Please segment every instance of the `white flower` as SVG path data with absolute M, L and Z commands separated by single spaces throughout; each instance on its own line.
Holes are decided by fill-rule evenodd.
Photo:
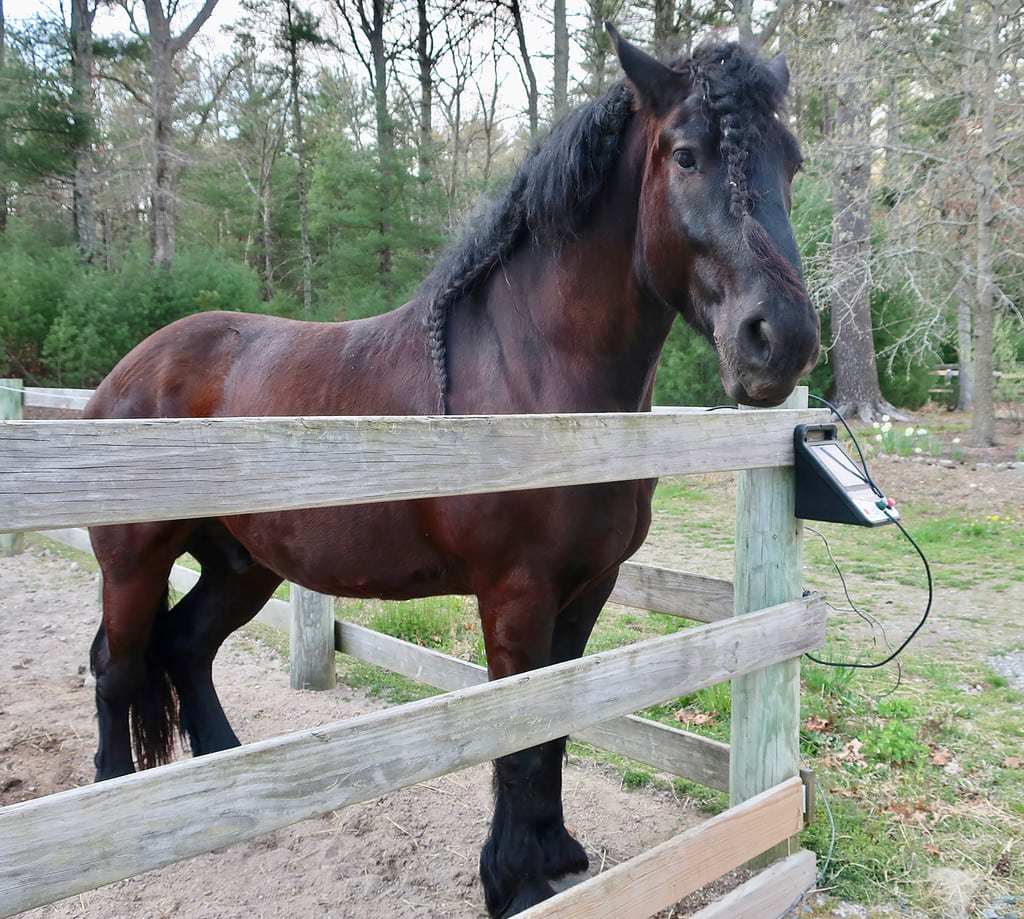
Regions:
M 914 450 L 915 454 L 920 454 L 923 452 L 921 447 L 915 447 Z
M 883 438 L 881 434 L 877 434 L 875 437 L 876 441 L 882 442 Z
M 926 433 L 928 433 L 926 429 L 922 427 L 917 429 L 916 434 L 919 436 L 923 436 L 928 434 Z
M 960 444 L 962 440 L 958 437 L 954 437 L 952 440 L 952 444 Z
M 886 423 L 890 421 L 890 416 L 886 415 L 888 414 L 883 414 L 882 417 L 882 422 Z
M 892 428 L 891 423 L 886 419 L 881 428 L 882 433 L 888 433 Z
M 878 421 L 874 421 L 873 424 L 873 428 L 877 430 L 878 429 L 880 428 L 880 424 Z
M 915 429 L 914 429 L 913 425 L 906 427 L 905 434 L 906 437 L 910 437 L 914 436 Z

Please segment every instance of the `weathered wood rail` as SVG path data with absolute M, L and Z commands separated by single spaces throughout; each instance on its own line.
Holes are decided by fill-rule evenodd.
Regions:
M 694 830 L 532 909 L 526 917 L 645 917 L 763 852 L 791 851 L 801 820 L 803 791 L 797 776 L 798 657 L 824 640 L 824 605 L 820 597 L 800 598 L 800 529 L 792 514 L 792 427 L 822 415 L 801 408 L 758 412 L 444 418 L 333 418 L 22 422 L 0 424 L 0 532 L 63 528 L 49 535 L 82 544 L 85 532 L 66 528 L 131 520 L 200 516 L 572 484 L 728 469 L 741 472 L 737 557 L 743 561 L 734 594 L 731 583 L 638 564 L 625 566 L 613 600 L 708 622 L 697 628 L 482 686 L 483 668 L 345 623 L 332 623 L 332 647 L 454 692 L 396 709 L 0 809 L 0 915 L 6 915 L 262 833 L 320 813 L 567 733 L 719 788 L 730 788 L 733 807 Z M 632 716 L 635 710 L 728 679 L 734 683 L 732 744 L 718 744 Z M 701 919 L 777 916 L 813 882 L 814 856 L 797 851 L 701 914 Z M 109 831 L 85 850 L 65 843 L 100 812 Z M 304 617 L 273 600 L 260 617 L 287 630 Z M 172 576 L 185 589 L 196 574 L 181 567 Z

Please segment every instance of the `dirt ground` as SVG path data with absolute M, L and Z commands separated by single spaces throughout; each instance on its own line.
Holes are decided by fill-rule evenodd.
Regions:
M 483 765 L 278 831 L 267 836 L 25 913 L 32 917 L 273 917 L 287 914 L 326 917 L 421 919 L 485 916 L 476 867 L 490 812 L 490 766 Z M 30 537 L 26 553 L 0 562 L 0 806 L 90 783 L 95 739 L 93 693 L 87 655 L 98 622 L 97 577 L 93 565 L 37 537 Z M 243 743 L 364 713 L 381 705 L 344 685 L 325 693 L 297 693 L 290 689 L 284 660 L 255 634 L 243 630 L 228 642 L 217 661 L 217 678 L 225 708 Z M 566 820 L 587 847 L 595 871 L 633 856 L 701 820 L 693 804 L 663 790 L 625 790 L 615 770 L 573 757 L 565 770 Z M 907 460 L 879 460 L 875 475 L 890 494 L 944 496 L 950 506 L 970 514 L 1024 515 L 1024 468 L 1011 467 L 1024 434 L 1007 422 L 1001 426 L 1002 447 L 965 453 L 964 462 L 948 466 Z M 1000 647 L 1021 647 L 1022 583 L 1020 573 L 1007 573 L 1010 591 L 1001 593 L 999 616 L 983 597 L 940 596 L 926 640 L 937 647 L 959 634 L 958 621 L 970 616 L 991 616 L 993 631 L 978 645 L 978 654 L 996 653 Z M 89 845 L 85 838 L 67 841 L 69 845 Z M 658 560 L 685 566 L 679 558 Z
M 26 913 L 33 917 L 213 917 L 299 915 L 362 919 L 378 916 L 441 919 L 485 916 L 476 866 L 491 807 L 490 766 L 482 765 L 294 826 L 251 841 Z M 97 624 L 97 577 L 90 565 L 69 560 L 65 552 L 34 537 L 23 555 L 0 562 L 0 804 L 5 805 L 91 782 L 95 732 L 92 680 L 88 672 L 88 649 Z M 381 705 L 344 685 L 322 693 L 292 691 L 280 654 L 246 631 L 233 636 L 218 657 L 216 677 L 226 711 L 243 743 L 362 714 Z M 666 839 L 698 820 L 694 806 L 665 791 L 627 791 L 614 770 L 573 758 L 565 770 L 566 818 L 598 868 L 614 864 Z

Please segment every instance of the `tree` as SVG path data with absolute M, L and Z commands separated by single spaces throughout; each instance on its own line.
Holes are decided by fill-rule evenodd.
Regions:
M 95 120 L 95 98 L 93 82 L 94 53 L 92 28 L 99 0 L 71 0 L 71 28 L 70 45 L 72 64 L 72 87 L 71 106 L 80 139 L 74 150 L 74 180 L 73 203 L 74 226 L 78 242 L 79 258 L 84 263 L 92 263 L 96 252 L 96 221 L 94 205 L 94 166 L 92 154 L 93 128 Z
M 319 32 L 319 22 L 310 13 L 299 10 L 290 0 L 284 0 L 284 20 L 280 43 L 286 54 L 290 107 L 297 168 L 296 179 L 298 193 L 302 266 L 303 309 L 308 316 L 313 312 L 313 296 L 312 283 L 313 261 L 309 230 L 308 185 L 305 135 L 303 124 L 300 91 L 301 72 L 300 47 L 306 44 L 318 44 L 322 42 Z
M 972 350 L 976 375 L 974 390 L 974 412 L 972 417 L 971 442 L 973 446 L 989 446 L 995 443 L 993 383 L 995 276 L 994 268 L 995 214 L 994 200 L 996 192 L 995 161 L 997 156 L 996 115 L 998 82 L 1002 72 L 1001 64 L 1003 19 L 1002 14 L 1002 0 L 988 0 L 989 16 L 987 34 L 988 47 L 978 92 L 981 104 L 981 129 L 979 161 L 976 178 L 978 198 L 977 225 L 977 287 L 973 320 Z
M 174 66 L 175 57 L 184 50 L 209 18 L 218 0 L 207 0 L 189 24 L 177 36 L 172 33 L 172 18 L 178 7 L 176 0 L 169 0 L 166 11 L 162 0 L 143 0 L 148 29 L 151 88 L 151 133 L 150 137 L 151 173 L 151 223 L 152 261 L 155 266 L 169 268 L 173 261 L 175 246 L 174 208 L 177 165 L 174 147 L 174 109 L 176 85 Z
M 290 98 L 287 75 L 278 69 L 260 65 L 256 39 L 250 33 L 239 36 L 240 51 L 234 69 L 236 74 L 226 97 L 227 132 L 222 142 L 251 196 L 252 214 L 245 234 L 244 257 L 246 262 L 257 267 L 263 284 L 264 298 L 269 301 L 276 293 L 278 264 L 275 249 L 273 181 L 278 163 L 285 146 L 286 124 Z M 308 246 L 308 218 L 306 240 Z
M 0 182 L 3 186 L 2 219 L 6 223 L 12 201 L 23 199 L 25 191 L 35 183 L 70 176 L 73 152 L 81 140 L 82 125 L 76 123 L 72 115 L 69 87 L 66 80 L 66 48 L 59 25 L 37 19 L 21 31 L 8 31 L 5 26 L 2 47 L 3 66 L 0 75 L 4 91 L 0 95 Z M 50 194 L 60 194 L 52 188 Z
M 553 13 L 554 42 L 553 49 L 553 69 L 552 104 L 553 120 L 557 121 L 565 115 L 569 108 L 568 78 L 569 60 L 569 35 L 566 6 L 566 0 L 554 0 Z
M 870 190 L 872 158 L 870 111 L 872 69 L 868 41 L 873 24 L 871 6 L 864 0 L 848 0 L 839 15 L 836 42 L 843 52 L 835 58 L 836 74 L 835 150 L 831 306 L 832 358 L 835 370 L 835 403 L 843 415 L 855 414 L 867 422 L 882 412 L 896 417 L 900 416 L 882 397 L 878 376 L 871 315 L 871 248 L 870 229 L 871 205 Z
M 740 41 L 750 47 L 761 48 L 773 38 L 786 16 L 794 5 L 795 0 L 779 0 L 772 6 L 762 11 L 765 17 L 759 22 L 755 22 L 754 9 L 754 0 L 733 0 L 733 8 Z
M 519 69 L 527 96 L 527 117 L 531 142 L 536 142 L 539 136 L 539 95 L 538 82 L 533 66 L 527 41 L 522 9 L 519 0 L 506 0 L 508 11 L 512 18 L 512 28 L 514 32 L 519 55 L 516 62 Z
M 0 80 L 5 72 L 6 54 L 6 24 L 3 0 L 0 0 Z M 8 200 L 7 185 L 2 174 L 0 174 L 0 234 L 6 230 L 8 217 Z M 0 133 L 0 150 L 6 146 L 6 138 Z M 0 130 L 4 129 L 0 124 Z

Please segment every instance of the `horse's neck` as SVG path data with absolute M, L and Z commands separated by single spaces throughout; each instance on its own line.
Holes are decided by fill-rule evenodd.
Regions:
M 485 306 L 502 338 L 502 352 L 518 351 L 526 362 L 534 354 L 534 372 L 551 375 L 546 384 L 554 402 L 564 399 L 566 406 L 541 406 L 540 410 L 636 410 L 649 405 L 655 367 L 674 317 L 661 304 L 651 300 L 633 270 L 633 242 L 629 227 L 599 220 L 578 237 L 553 250 L 536 245 L 516 255 L 495 277 Z

